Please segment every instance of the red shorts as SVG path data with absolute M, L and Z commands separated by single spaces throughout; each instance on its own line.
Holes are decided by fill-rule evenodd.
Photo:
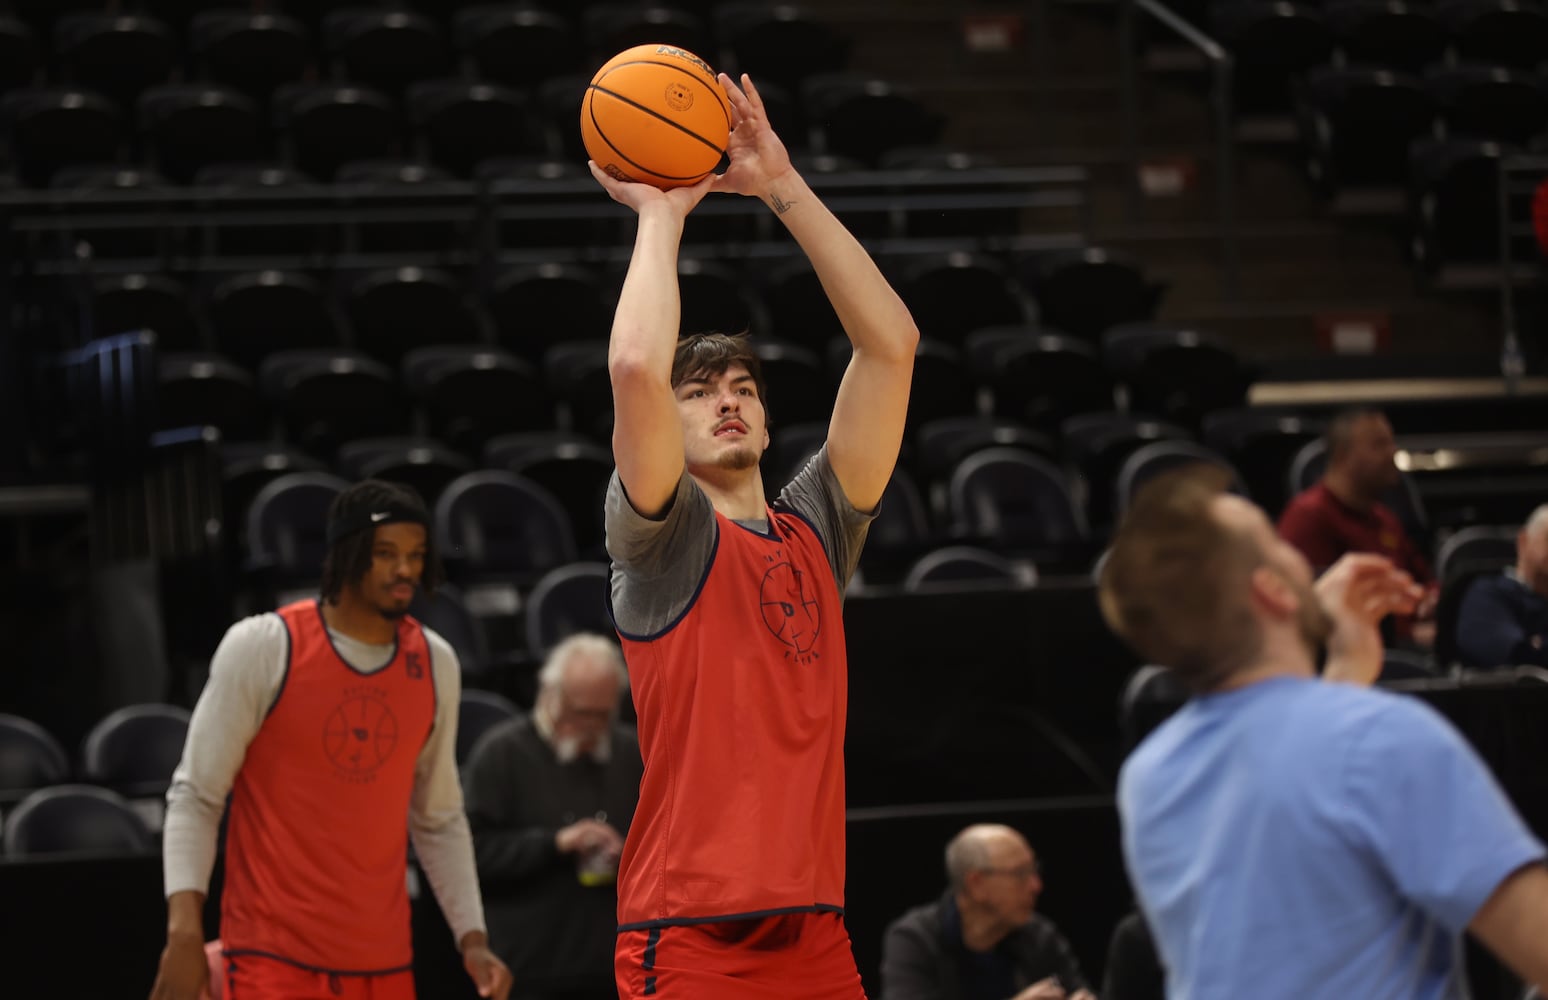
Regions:
M 816 1000 L 866 1000 L 842 916 L 835 913 L 802 913 L 769 917 L 620 932 L 615 952 L 615 974 L 620 1000 L 660 997 L 664 1000 Z
M 337 975 L 306 969 L 281 960 L 248 954 L 226 955 L 224 962 L 225 976 L 223 1000 L 416 1000 L 414 976 L 411 970 L 380 975 Z

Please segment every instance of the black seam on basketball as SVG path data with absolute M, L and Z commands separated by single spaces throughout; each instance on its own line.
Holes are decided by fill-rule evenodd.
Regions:
M 717 154 L 717 159 L 726 155 L 726 150 L 718 146 L 689 129 L 654 110 L 618 93 L 592 83 L 589 89 L 606 95 L 657 119 L 667 125 L 698 141 Z M 593 126 L 597 128 L 599 134 L 606 140 L 606 134 L 597 122 L 594 111 L 595 101 L 591 101 Z M 610 146 L 614 145 L 608 140 Z
M 586 108 L 594 128 L 598 136 L 613 153 L 640 172 L 660 179 L 679 181 L 693 181 L 704 175 L 688 176 L 667 175 L 647 168 L 633 160 L 621 151 L 608 137 L 606 132 L 602 128 L 595 115 L 595 99 L 586 101 Z M 593 85 L 588 89 L 601 90 Z
M 701 84 L 705 82 L 703 78 L 679 65 L 655 60 L 631 60 L 612 67 L 608 70 L 609 74 L 625 66 L 634 65 L 655 65 L 674 70 L 688 76 Z M 729 99 L 720 92 L 718 81 L 712 78 L 708 85 L 715 96 L 726 120 L 728 131 L 731 127 L 729 112 Z M 598 85 L 594 81 L 589 85 L 594 87 Z

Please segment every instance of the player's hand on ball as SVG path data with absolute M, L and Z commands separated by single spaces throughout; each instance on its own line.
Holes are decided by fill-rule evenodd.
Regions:
M 761 197 L 766 194 L 769 183 L 793 170 L 788 152 L 770 125 L 763 102 L 749 76 L 743 73 L 740 87 L 723 72 L 718 78 L 730 102 L 732 130 L 728 141 L 727 152 L 730 162 L 728 169 L 715 182 L 714 190 Z
M 588 161 L 588 166 L 593 176 L 614 200 L 629 207 L 638 213 L 655 204 L 668 206 L 681 217 L 686 217 L 715 184 L 715 175 L 710 174 L 696 184 L 664 190 L 645 183 L 622 180 L 608 174 L 593 161 Z
M 465 968 L 477 988 L 480 997 L 506 1000 L 512 987 L 512 976 L 508 968 L 489 948 L 486 943 L 478 942 L 464 948 L 463 955 Z

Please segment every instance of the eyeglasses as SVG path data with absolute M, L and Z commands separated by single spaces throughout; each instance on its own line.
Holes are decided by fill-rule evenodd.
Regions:
M 1026 880 L 1042 874 L 1042 866 L 1040 861 L 1035 861 L 1029 864 L 1008 868 L 985 867 L 977 870 L 987 874 L 1009 876 L 1021 880 Z

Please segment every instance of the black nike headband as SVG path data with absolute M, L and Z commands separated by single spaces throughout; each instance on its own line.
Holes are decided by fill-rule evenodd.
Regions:
M 328 523 L 326 537 L 327 543 L 330 548 L 342 539 L 358 532 L 388 524 L 408 522 L 422 525 L 429 529 L 429 521 L 424 512 L 399 504 L 387 503 L 348 515 L 335 517 Z

